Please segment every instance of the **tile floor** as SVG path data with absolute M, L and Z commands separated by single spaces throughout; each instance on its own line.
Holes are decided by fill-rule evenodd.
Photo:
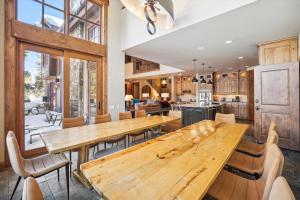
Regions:
M 58 182 L 57 177 L 56 171 L 44 176 L 37 179 L 42 190 L 44 196 L 46 200 L 62 200 L 67 199 L 67 195 L 65 177 L 65 171 L 63 167 L 60 171 L 60 182 Z M 296 199 L 300 199 L 300 152 L 291 151 L 287 150 L 282 150 L 285 157 L 285 163 L 283 172 L 283 176 L 286 177 L 296 197 Z M 7 171 L 0 172 L 0 200 L 8 200 L 12 192 L 15 182 L 16 184 L 17 177 L 14 173 L 12 169 L 5 170 Z M 70 181 L 70 200 L 100 199 L 96 192 L 88 189 L 82 186 L 73 176 Z M 116 147 L 109 149 L 105 151 L 102 150 L 95 155 L 97 158 L 123 149 L 123 145 L 121 143 L 116 149 Z M 13 199 L 20 200 L 22 191 L 22 187 L 23 181 L 21 181 L 17 191 Z M 76 157 L 74 152 L 73 159 L 73 163 L 76 163 Z M 92 159 L 92 148 L 90 152 L 90 156 Z M 140 142 L 144 141 L 141 138 L 139 141 Z M 100 144 L 100 149 L 104 148 Z

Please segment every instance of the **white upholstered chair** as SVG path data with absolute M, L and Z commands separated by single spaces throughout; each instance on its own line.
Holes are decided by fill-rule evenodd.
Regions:
M 273 144 L 268 148 L 266 156 L 266 160 L 264 164 L 264 170 L 262 175 L 259 179 L 255 180 L 250 180 L 231 173 L 223 169 L 207 193 L 216 199 L 221 200 L 229 199 L 234 200 L 241 200 L 239 199 L 248 200 L 267 200 L 271 191 L 272 185 L 275 179 L 280 176 L 282 171 L 284 160 L 282 153 L 277 145 Z
M 25 180 L 24 184 L 22 196 L 22 200 L 44 200 L 43 195 L 38 184 L 34 178 L 33 177 L 29 177 Z
M 284 177 L 281 176 L 277 178 L 276 179 L 273 184 L 272 187 L 269 197 L 269 200 L 296 200 L 294 195 L 289 185 Z
M 216 113 L 215 120 L 216 123 L 222 123 L 222 122 L 230 124 L 234 124 L 236 123 L 235 116 L 234 114 L 228 114 Z
M 9 156 L 10 162 L 15 173 L 19 176 L 10 199 L 12 199 L 22 177 L 24 178 L 31 177 L 37 178 L 56 170 L 57 170 L 58 174 L 58 182 L 59 180 L 59 169 L 65 166 L 66 172 L 66 177 L 68 197 L 69 199 L 69 165 L 70 161 L 66 158 L 64 154 L 47 154 L 43 155 L 33 158 L 28 159 L 24 159 L 21 154 L 17 140 L 13 131 L 9 131 L 6 138 L 6 142 Z

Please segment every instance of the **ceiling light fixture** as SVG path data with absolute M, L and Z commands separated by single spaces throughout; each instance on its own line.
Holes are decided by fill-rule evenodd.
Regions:
M 225 41 L 225 44 L 230 44 L 234 41 L 230 40 Z
M 239 56 L 238 59 L 241 60 L 245 58 L 243 56 Z
M 196 48 L 198 49 L 196 50 L 200 50 L 198 51 L 203 50 L 206 48 L 204 46 L 200 46 Z
M 193 64 L 194 72 L 194 76 L 192 80 L 192 83 L 196 83 L 194 84 L 198 83 L 198 79 L 196 77 L 196 72 L 195 65 L 197 60 L 195 59 L 193 59 Z
M 213 78 L 210 78 L 207 84 L 213 85 L 211 84 L 213 84 L 212 79 Z M 212 75 L 212 71 L 211 71 L 212 67 L 210 65 L 209 68 L 208 66 L 209 72 L 210 70 Z M 211 77 L 212 77 L 212 76 L 211 75 Z
M 174 20 L 174 6 L 172 0 L 121 0 L 121 1 L 126 8 L 131 12 L 140 18 L 147 21 L 147 29 L 149 34 L 154 35 L 156 32 L 156 26 L 163 28 L 170 28 L 173 26 Z
M 206 84 L 207 83 L 204 77 L 204 69 L 205 63 L 202 63 L 203 69 L 203 73 L 202 78 L 200 82 L 202 84 Z

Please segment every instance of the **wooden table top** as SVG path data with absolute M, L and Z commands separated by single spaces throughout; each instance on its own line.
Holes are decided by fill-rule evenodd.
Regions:
M 107 199 L 141 199 L 145 200 L 160 199 L 199 199 L 203 198 L 205 194 L 218 175 L 240 141 L 249 125 L 241 124 L 232 125 L 221 123 L 217 127 L 214 133 L 208 133 L 202 130 L 206 122 L 202 121 L 166 135 L 148 141 L 105 157 L 82 164 L 81 167 L 82 172 L 92 185 L 97 192 Z
M 97 124 L 84 126 L 72 128 L 63 129 L 41 134 L 42 139 L 49 153 L 57 153 L 73 149 L 84 145 L 95 144 L 96 142 L 100 142 L 112 137 L 122 135 L 141 130 L 161 125 L 179 119 L 175 117 L 163 116 L 148 116 L 150 117 L 135 118 L 131 119 L 114 121 L 101 124 Z

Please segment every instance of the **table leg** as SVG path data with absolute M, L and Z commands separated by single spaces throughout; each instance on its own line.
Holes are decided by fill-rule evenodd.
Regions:
M 77 169 L 73 171 L 73 175 L 86 187 L 90 189 L 92 189 L 92 187 L 91 185 L 82 173 L 80 169 L 80 165 L 84 163 L 88 162 L 89 154 L 89 148 L 88 146 L 85 146 L 81 147 L 79 152 L 78 152 Z

